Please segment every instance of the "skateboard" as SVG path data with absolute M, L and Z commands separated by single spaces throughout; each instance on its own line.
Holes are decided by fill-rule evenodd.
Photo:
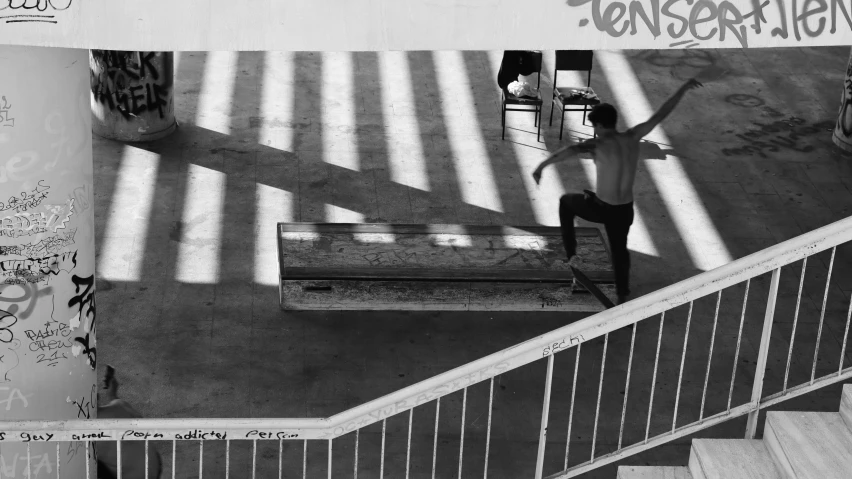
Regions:
M 574 280 L 575 284 L 578 283 L 595 296 L 606 309 L 609 309 L 616 306 L 587 276 L 578 269 L 572 266 L 570 267 L 574 276 Z

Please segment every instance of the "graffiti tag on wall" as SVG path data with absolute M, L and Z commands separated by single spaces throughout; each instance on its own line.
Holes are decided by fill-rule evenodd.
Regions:
M 11 105 L 9 105 L 7 101 L 5 95 L 0 98 L 0 126 L 7 127 L 14 127 L 14 119 L 10 115 Z
M 126 119 L 144 112 L 157 112 L 160 118 L 164 118 L 164 109 L 169 103 L 169 96 L 173 83 L 172 63 L 164 60 L 165 52 L 139 52 L 92 50 L 90 66 L 91 90 L 96 101 L 105 105 L 112 111 L 117 111 Z
M 716 39 L 723 41 L 729 36 L 736 38 L 743 48 L 747 48 L 751 31 L 756 35 L 768 34 L 772 37 L 789 38 L 791 31 L 796 41 L 801 41 L 803 35 L 811 38 L 820 37 L 826 30 L 834 35 L 838 28 L 838 17 L 852 30 L 852 18 L 846 0 L 753 0 L 746 2 L 703 0 L 629 0 L 615 1 L 589 0 L 567 0 L 569 7 L 581 7 L 590 3 L 592 23 L 597 30 L 612 37 L 620 37 L 629 31 L 634 36 L 643 29 L 647 29 L 655 39 L 666 33 L 671 41 L 671 47 L 681 46 L 687 48 L 698 46 L 698 42 Z M 585 18 L 580 21 L 580 27 L 589 25 L 589 20 Z M 748 11 L 739 9 L 746 3 L 752 8 Z
M 67 204 L 63 205 L 49 205 L 47 213 L 43 212 L 35 213 L 19 213 L 0 218 L 0 236 L 5 236 L 14 238 L 22 236 L 30 236 L 50 231 L 54 233 L 61 229 L 65 229 L 67 224 L 74 212 L 73 204 L 75 199 L 69 199 Z

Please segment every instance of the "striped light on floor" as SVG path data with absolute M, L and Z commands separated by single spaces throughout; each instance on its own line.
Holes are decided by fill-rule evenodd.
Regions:
M 230 134 L 231 113 L 238 56 L 238 52 L 210 52 L 207 57 L 201 91 L 199 95 L 195 122 L 196 126 L 224 134 Z
M 475 91 L 471 88 L 462 52 L 456 51 L 433 52 L 439 91 L 441 95 L 440 101 L 432 106 L 436 114 L 442 114 L 448 136 L 449 151 L 455 166 L 459 189 L 463 202 L 498 212 L 504 212 L 494 175 L 488 150 L 475 112 L 477 111 L 473 96 Z
M 226 178 L 224 173 L 193 164 L 189 164 L 187 175 L 176 268 L 176 280 L 183 282 L 213 284 L 219 282 L 220 262 L 220 253 L 222 237 L 222 225 Z M 245 234 L 254 234 L 250 230 Z
M 160 155 L 130 146 L 124 146 L 121 163 L 117 175 L 114 192 L 106 225 L 102 249 L 99 256 L 98 273 L 100 278 L 117 281 L 140 281 L 141 276 L 150 216 L 154 199 Z
M 261 110 L 260 125 L 255 126 L 261 129 L 258 134 L 258 143 L 273 148 L 285 151 L 292 151 L 295 131 L 293 127 L 294 93 L 294 66 L 292 52 L 266 52 L 265 55 L 260 106 Z
M 277 243 L 278 237 L 277 226 L 278 222 L 291 222 L 295 221 L 293 213 L 296 209 L 294 193 L 258 183 L 256 187 L 256 217 L 254 275 L 256 283 L 269 286 L 278 285 L 279 277 L 278 263 L 269 259 L 277 257 Z
M 405 52 L 384 52 L 378 54 L 379 72 L 381 87 L 382 112 L 385 124 L 385 134 L 387 139 L 388 159 L 391 181 L 424 191 L 430 191 L 430 181 L 423 152 L 413 87 L 413 81 Z
M 350 130 L 355 125 L 355 121 L 357 104 L 354 83 L 354 59 L 351 52 L 322 52 L 322 74 L 320 114 L 322 133 L 322 141 L 323 161 L 354 171 L 360 171 L 360 161 L 354 145 L 354 136 Z
M 637 175 L 644 169 L 648 172 L 656 187 L 695 267 L 705 270 L 709 270 L 733 261 L 732 257 L 683 167 L 679 158 L 669 155 L 665 161 L 652 160 L 643 162 Z M 633 126 L 649 119 L 655 111 L 650 104 L 630 64 L 621 52 L 599 51 L 596 56 L 603 69 L 618 106 L 618 110 L 627 125 Z M 672 144 L 661 124 L 645 139 L 668 145 Z

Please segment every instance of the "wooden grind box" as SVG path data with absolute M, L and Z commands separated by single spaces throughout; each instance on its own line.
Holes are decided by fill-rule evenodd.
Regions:
M 530 227 L 434 225 L 279 223 L 280 305 L 284 310 L 389 310 L 600 311 L 604 307 L 587 291 L 572 287 L 573 275 L 568 264 L 559 227 Z M 577 228 L 578 253 L 583 262 L 578 266 L 610 299 L 615 300 L 614 278 L 608 246 L 598 228 Z

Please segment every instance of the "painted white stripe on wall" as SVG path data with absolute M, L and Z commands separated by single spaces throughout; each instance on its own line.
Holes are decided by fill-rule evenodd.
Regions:
M 124 146 L 121 163 L 116 180 L 115 187 L 105 230 L 102 249 L 99 256 L 98 273 L 101 278 L 119 281 L 139 281 L 141 276 L 149 223 L 160 158 L 158 154 L 129 146 Z
M 382 96 L 382 110 L 386 128 L 389 167 L 391 180 L 410 187 L 425 191 L 430 191 L 430 184 L 421 140 L 411 74 L 405 52 L 384 52 L 378 54 L 379 72 Z
M 292 127 L 294 102 L 293 91 L 294 86 L 293 55 L 289 52 L 266 52 L 262 84 L 261 101 L 261 116 L 263 120 L 258 137 L 258 143 L 280 150 L 291 151 L 293 146 L 294 129 Z
M 195 123 L 199 127 L 225 134 L 230 134 L 230 118 L 238 55 L 238 52 L 210 52 L 207 56 L 201 91 L 199 95 Z
M 679 158 L 669 155 L 665 161 L 650 160 L 641 163 L 639 175 L 643 167 L 649 173 L 695 266 L 704 270 L 709 270 L 733 261 L 732 257 L 683 167 Z M 652 116 L 655 111 L 650 104 L 630 64 L 621 52 L 600 51 L 596 54 L 618 104 L 618 109 L 626 125 L 633 126 L 645 121 Z M 659 126 L 645 138 L 663 144 L 671 144 L 662 126 Z
M 270 260 L 277 257 L 277 222 L 291 222 L 295 221 L 293 213 L 295 209 L 294 193 L 262 184 L 256 184 L 256 217 L 254 272 L 255 282 L 262 285 L 278 285 L 279 278 L 278 262 Z
M 182 229 L 178 252 L 176 270 L 176 280 L 184 282 L 213 284 L 219 281 L 223 212 L 226 182 L 226 174 L 194 164 L 189 164 L 187 174 L 187 180 L 182 219 Z
M 323 158 L 325 162 L 356 171 L 360 171 L 360 162 L 354 144 L 354 137 L 351 127 L 355 126 L 355 120 L 357 104 L 355 96 L 354 77 L 355 66 L 353 57 L 351 52 L 327 52 L 322 54 L 322 82 L 320 104 L 322 123 Z
M 504 212 L 497 187 L 489 156 L 476 114 L 476 108 L 462 52 L 458 51 L 433 52 L 437 80 L 441 96 L 439 104 L 432 106 L 442 113 L 446 128 L 450 151 L 458 176 L 458 183 L 462 198 L 466 203 L 499 212 Z

